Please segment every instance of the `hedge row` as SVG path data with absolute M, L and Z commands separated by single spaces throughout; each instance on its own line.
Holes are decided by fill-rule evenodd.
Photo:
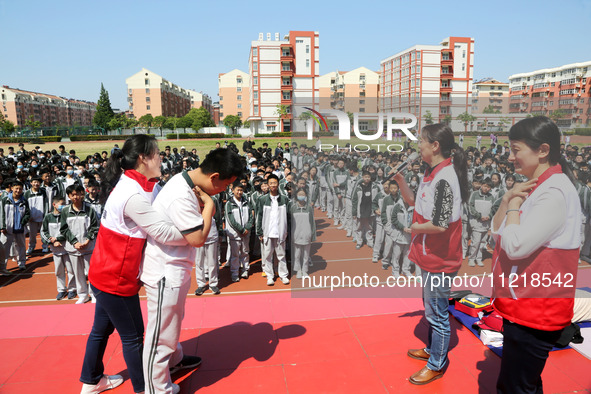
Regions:
M 307 137 L 307 132 L 275 132 L 271 133 L 265 133 L 255 134 L 255 137 L 270 138 L 280 137 L 281 138 L 293 138 L 295 137 L 300 138 Z M 318 136 L 323 137 L 333 137 L 335 133 L 331 132 L 313 132 L 314 137 Z
M 575 135 L 587 136 L 591 135 L 591 128 L 576 128 L 573 130 Z
M 166 138 L 170 140 L 179 139 L 192 139 L 215 138 L 232 138 L 232 136 L 221 133 L 209 133 L 211 134 L 203 133 L 178 133 L 180 134 L 172 133 L 166 134 Z
M 46 136 L 36 137 L 33 136 L 29 137 L 0 137 L 0 143 L 17 143 L 21 142 L 26 143 L 34 143 L 57 142 L 61 142 L 62 138 L 61 136 Z
M 125 140 L 129 137 L 131 136 L 127 135 L 73 135 L 71 136 L 70 137 L 70 141 L 74 142 L 75 141 L 98 141 L 119 140 Z M 153 134 L 149 134 L 147 135 L 154 136 Z

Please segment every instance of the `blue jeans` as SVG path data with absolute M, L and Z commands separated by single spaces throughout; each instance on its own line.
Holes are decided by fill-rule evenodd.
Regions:
M 88 339 L 83 364 L 80 381 L 89 384 L 97 384 L 100 380 L 104 373 L 103 357 L 109 337 L 116 328 L 121 339 L 123 354 L 134 390 L 137 393 L 144 391 L 144 383 L 142 357 L 143 348 L 144 327 L 138 294 L 128 297 L 115 295 L 103 292 L 90 285 L 96 300 L 95 315 L 92 329 Z
M 448 306 L 452 280 L 456 276 L 457 272 L 451 274 L 427 272 L 423 270 L 422 274 L 423 290 L 423 300 L 425 311 L 425 316 L 429 324 L 428 347 L 425 349 L 430 355 L 427 365 L 430 370 L 439 371 L 446 365 L 448 360 L 447 356 L 451 331 L 450 327 Z

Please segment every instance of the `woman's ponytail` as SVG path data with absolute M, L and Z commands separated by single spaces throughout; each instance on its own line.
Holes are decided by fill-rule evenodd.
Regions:
M 559 159 L 558 160 L 558 164 L 560 164 L 562 171 L 570 180 L 575 186 L 577 183 L 576 177 L 575 177 L 573 172 L 565 157 L 561 155 Z
M 108 160 L 102 176 L 101 187 L 99 199 L 101 204 L 105 204 L 108 197 L 112 190 L 118 182 L 120 178 L 123 171 L 123 167 L 124 155 L 122 151 L 116 148 L 112 153 Z
M 452 162 L 459 181 L 461 196 L 463 202 L 468 201 L 470 193 L 469 187 L 468 176 L 467 156 L 464 150 L 456 143 L 454 143 L 454 146 L 451 151 Z

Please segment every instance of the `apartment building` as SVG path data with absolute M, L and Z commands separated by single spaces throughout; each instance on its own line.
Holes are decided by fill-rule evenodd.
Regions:
M 137 119 L 147 114 L 154 116 L 174 116 L 181 117 L 187 114 L 191 108 L 191 95 L 187 89 L 182 88 L 159 75 L 144 68 L 142 70 L 126 79 L 129 108 Z
M 224 117 L 228 115 L 235 115 L 240 117 L 243 122 L 248 118 L 250 106 L 250 75 L 238 69 L 235 69 L 227 73 L 219 74 L 218 81 L 219 111 L 219 120 L 223 121 Z
M 418 120 L 418 128 L 422 126 L 426 112 L 430 111 L 435 122 L 450 121 L 451 125 L 454 130 L 464 127 L 455 119 L 459 114 L 470 111 L 472 95 L 472 91 L 474 56 L 474 39 L 469 37 L 447 37 L 438 45 L 416 45 L 387 58 L 380 62 L 380 71 L 382 76 L 380 84 L 380 112 L 408 112 L 414 114 Z
M 193 90 L 188 89 L 187 92 L 189 93 L 191 105 L 191 108 L 199 108 L 204 107 L 209 113 L 213 115 L 212 100 L 210 96 L 201 92 L 197 92 Z
M 493 113 L 498 113 L 507 114 L 509 111 L 509 83 L 499 81 L 493 78 L 486 78 L 473 83 L 472 100 L 472 114 Z
M 252 41 L 249 58 L 249 72 L 251 77 L 249 119 L 253 133 L 265 133 L 279 131 L 305 131 L 305 123 L 297 118 L 303 113 L 307 111 L 304 107 L 318 109 L 319 103 L 319 88 L 318 84 L 319 70 L 319 33 L 312 31 L 291 31 L 281 39 L 278 32 L 272 37 L 271 33 L 266 33 L 266 40 L 263 33 L 259 34 L 258 40 Z M 278 112 L 285 112 L 281 117 Z
M 54 95 L 41 93 L 12 88 L 4 84 L 0 90 L 0 115 L 5 119 L 10 121 L 19 127 L 26 126 L 25 122 L 32 116 L 34 121 L 40 121 L 43 127 L 62 126 L 88 126 L 92 125 L 92 120 L 96 111 L 96 103 L 82 100 L 70 99 Z
M 509 112 L 548 116 L 553 118 L 559 127 L 565 129 L 576 127 L 591 126 L 591 61 L 586 62 L 569 64 L 558 67 L 511 75 L 509 79 L 510 98 L 509 103 Z
M 378 113 L 379 102 L 380 74 L 365 67 L 360 67 L 350 71 L 334 71 L 319 77 L 320 109 L 337 109 L 345 112 L 374 113 Z

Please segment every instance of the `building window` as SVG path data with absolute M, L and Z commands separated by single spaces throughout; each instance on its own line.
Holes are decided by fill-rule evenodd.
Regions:
M 148 88 L 145 89 L 146 94 L 150 94 L 150 89 Z
M 221 97 L 220 95 L 220 101 L 224 100 L 223 99 L 222 95 Z
M 306 53 L 310 53 L 310 45 L 306 45 Z
M 237 95 L 237 100 L 242 100 L 242 95 Z
M 237 112 L 237 115 L 240 119 L 242 116 L 242 112 Z
M 150 105 L 147 105 L 146 108 L 148 110 L 150 110 Z
M 235 91 L 240 92 L 242 91 L 242 87 L 237 87 L 237 90 Z
M 238 77 L 237 78 L 236 80 L 237 84 L 242 84 L 242 78 Z
M 258 78 L 259 77 L 255 76 L 253 78 L 253 83 L 254 85 L 258 85 Z
M 254 62 L 252 63 L 253 65 L 253 70 L 257 70 L 258 68 L 258 62 Z
M 223 118 L 224 115 L 221 111 L 219 114 L 220 118 Z
M 258 48 L 256 47 L 255 46 L 252 50 L 252 54 L 253 56 L 257 56 L 258 54 Z
M 359 112 L 362 113 L 366 112 L 365 111 L 365 108 L 359 108 Z
M 282 51 L 282 56 L 287 57 L 285 56 L 290 56 L 290 52 L 289 48 L 283 48 Z
M 290 97 L 290 92 L 288 91 L 284 91 L 283 94 L 283 100 L 290 100 L 291 96 Z
M 360 106 L 362 104 L 365 104 L 365 100 L 364 99 L 360 99 L 359 102 Z
M 465 71 L 465 63 L 462 63 L 462 71 Z
M 145 85 L 149 85 L 149 80 L 147 77 L 145 80 Z
M 254 115 L 258 115 L 259 111 L 259 107 L 258 105 L 254 105 Z
M 129 95 L 132 95 L 132 90 L 131 87 L 128 91 Z
M 310 67 L 310 60 L 308 59 L 306 59 L 306 67 Z
M 220 104 L 220 109 L 223 109 L 223 104 Z
M 253 94 L 253 99 L 257 100 L 258 98 L 258 91 L 254 91 Z
M 146 102 L 150 102 L 150 97 L 146 97 Z
M 238 105 L 237 103 L 237 108 L 240 109 L 242 109 L 242 105 L 240 102 Z
M 462 57 L 465 58 L 466 56 L 466 50 L 463 50 L 463 54 Z

